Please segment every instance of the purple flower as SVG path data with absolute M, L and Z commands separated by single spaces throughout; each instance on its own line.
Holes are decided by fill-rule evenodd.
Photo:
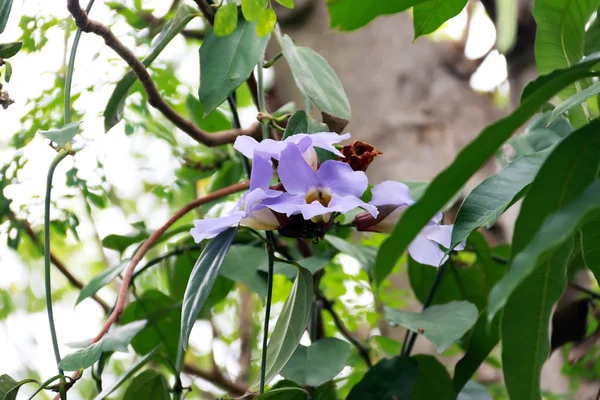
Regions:
M 251 178 L 249 191 L 244 195 L 231 212 L 226 215 L 221 217 L 198 220 L 194 220 L 194 227 L 190 231 L 196 243 L 208 238 L 212 238 L 228 228 L 239 224 L 263 230 L 271 230 L 278 229 L 280 225 L 276 217 L 271 210 L 267 208 L 262 204 L 263 200 L 276 198 L 283 193 L 269 188 L 273 175 L 273 168 L 269 157 L 256 152 L 253 158 Z
M 410 194 L 409 188 L 403 183 L 392 181 L 385 181 L 373 187 L 371 205 L 378 207 L 379 215 L 375 218 L 367 213 L 360 214 L 355 218 L 356 230 L 389 233 L 393 230 L 399 218 L 407 208 L 415 203 Z M 440 249 L 439 244 L 449 249 L 451 242 L 451 237 L 453 225 L 440 225 L 443 216 L 439 211 L 413 240 L 408 248 L 409 253 L 413 259 L 420 263 L 437 267 L 447 260 L 447 255 Z M 460 250 L 464 249 L 464 242 L 454 248 Z
M 318 147 L 334 153 L 340 157 L 344 157 L 342 153 L 333 146 L 333 145 L 351 137 L 350 134 L 339 135 L 333 132 L 322 132 L 311 134 L 296 134 L 288 137 L 282 141 L 277 141 L 268 139 L 258 142 L 253 138 L 249 136 L 239 136 L 234 143 L 234 148 L 244 155 L 249 158 L 253 157 L 254 152 L 259 152 L 268 156 L 276 160 L 280 160 L 281 154 L 290 143 L 297 145 L 300 152 L 309 165 L 315 170 L 318 168 L 318 162 L 316 154 L 313 147 Z
M 353 171 L 349 165 L 338 161 L 329 160 L 320 165 L 316 172 L 312 169 L 302 155 L 299 146 L 290 142 L 281 153 L 277 172 L 286 192 L 276 198 L 266 200 L 264 204 L 274 211 L 288 215 L 301 214 L 305 220 L 320 221 L 328 222 L 333 212 L 345 213 L 357 207 L 362 207 L 375 217 L 377 216 L 377 208 L 364 202 L 360 198 L 367 188 L 367 178 L 363 171 Z

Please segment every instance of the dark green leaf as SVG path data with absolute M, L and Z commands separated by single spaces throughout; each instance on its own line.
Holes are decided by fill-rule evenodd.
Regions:
M 592 218 L 591 217 L 589 222 L 584 225 L 581 231 L 582 237 L 582 256 L 585 262 L 585 266 L 589 268 L 595 276 L 596 280 L 600 282 L 600 216 L 596 216 Z
M 266 6 L 266 1 L 260 0 L 242 0 L 241 4 L 242 10 L 244 17 L 247 21 L 256 21 Z
M 22 47 L 23 43 L 21 42 L 13 42 L 9 43 L 0 43 L 0 58 L 7 59 L 17 54 Z
M 325 238 L 332 246 L 341 252 L 346 254 L 356 259 L 360 263 L 364 270 L 371 274 L 372 272 L 376 253 L 376 249 L 372 247 L 361 245 L 357 245 L 350 243 L 343 239 L 332 235 L 326 235 Z
M 406 357 L 395 357 L 391 359 L 382 359 L 376 365 L 369 369 L 361 381 L 353 387 L 346 400 L 409 400 L 418 377 L 419 373 L 418 363 L 415 359 Z
M 28 383 L 35 383 L 40 384 L 37 380 L 33 379 L 25 379 L 18 382 L 8 375 L 4 374 L 0 376 L 0 399 L 5 400 L 16 400 L 17 395 L 20 387 Z
M 80 291 L 77 299 L 76 304 L 78 304 L 85 299 L 91 297 L 96 294 L 99 290 L 108 284 L 120 274 L 124 271 L 128 264 L 130 260 L 125 260 L 119 264 L 103 271 L 99 274 L 92 278 L 90 282 Z
M 86 369 L 92 366 L 100 357 L 102 353 L 102 342 L 97 342 L 83 349 L 77 351 L 66 356 L 60 361 L 59 366 L 62 370 L 69 371 L 77 371 L 81 369 Z
M 535 59 L 540 74 L 546 74 L 560 68 L 570 67 L 580 61 L 584 57 L 585 28 L 588 21 L 600 3 L 598 0 L 579 0 L 575 2 L 571 0 L 536 0 L 534 3 L 533 14 L 537 24 L 535 43 Z M 586 112 L 582 106 L 572 110 L 569 117 L 573 126 L 579 127 L 587 122 Z M 558 96 L 564 99 L 569 97 L 583 89 L 582 83 L 575 83 L 561 92 Z
M 164 400 L 170 400 L 169 386 L 167 381 L 163 375 L 153 370 L 146 370 L 132 379 L 123 396 L 123 400 L 137 400 L 141 399 Z
M 13 0 L 0 0 L 0 35 L 4 31 L 11 11 Z
M 393 14 L 404 11 L 413 6 L 429 0 L 397 0 L 393 1 L 385 0 L 327 0 L 330 17 L 330 24 L 332 28 L 337 28 L 344 31 L 360 28 L 379 16 Z
M 275 12 L 271 7 L 262 11 L 257 22 L 256 30 L 259 37 L 263 37 L 267 36 L 271 33 L 274 28 L 277 21 L 277 17 Z
M 143 241 L 149 237 L 148 233 L 144 231 L 141 231 L 134 234 L 125 236 L 126 235 L 121 235 L 111 234 L 102 239 L 103 247 L 117 251 L 122 254 L 128 247 L 134 244 L 139 243 Z
M 212 289 L 226 255 L 237 231 L 237 227 L 231 227 L 216 236 L 205 248 L 196 263 L 190 277 L 184 297 L 182 311 L 180 346 L 185 350 L 187 347 L 189 336 L 196 320 Z
M 400 354 L 401 350 L 402 344 L 396 340 L 393 339 L 386 336 L 377 335 L 371 337 L 373 344 L 385 354 L 388 356 L 393 356 L 397 354 Z
M 12 74 L 12 65 L 10 62 L 6 61 L 4 61 L 5 68 L 4 75 L 4 79 L 7 83 L 10 81 Z
M 350 344 L 342 340 L 334 338 L 324 338 L 315 342 L 308 346 L 299 345 L 285 366 L 280 373 L 284 378 L 289 379 L 304 386 L 309 386 L 316 387 L 334 378 L 345 366 L 351 351 Z
M 205 116 L 209 114 L 218 106 L 225 101 L 233 91 L 249 78 L 254 68 L 260 60 L 265 50 L 269 37 L 258 37 L 256 31 L 256 23 L 248 22 L 242 19 L 238 21 L 237 27 L 233 33 L 225 37 L 219 37 L 211 31 L 208 32 L 200 48 L 200 83 L 199 98 L 204 107 Z
M 457 395 L 453 387 L 452 381 L 446 369 L 435 357 L 427 355 L 419 355 L 414 357 L 418 364 L 418 369 L 419 373 L 412 393 L 410 397 L 411 400 L 429 400 L 433 399 L 440 400 L 455 400 Z
M 566 99 L 561 103 L 552 111 L 552 115 L 550 119 L 550 122 L 554 121 L 557 118 L 562 114 L 569 111 L 575 107 L 577 107 L 581 105 L 591 98 L 599 94 L 600 92 L 600 83 L 596 82 L 590 86 L 580 91 L 578 91 Z
M 275 400 L 289 400 L 291 396 L 298 394 L 309 394 L 303 388 L 295 387 L 285 387 L 283 388 L 273 389 L 256 397 L 256 400 L 268 400 L 266 399 Z
M 237 26 L 238 22 L 238 10 L 237 5 L 234 1 L 234 3 L 229 3 L 219 7 L 215 15 L 214 24 L 214 34 L 218 36 L 223 37 L 227 36 L 234 32 Z
M 39 131 L 37 132 L 62 147 L 63 147 L 78 133 L 79 129 L 80 122 L 73 122 L 75 123 L 70 123 L 57 130 Z
M 202 105 L 193 95 L 189 95 L 186 99 L 186 107 L 191 116 L 193 121 L 203 130 L 207 132 L 215 132 L 232 129 L 232 125 L 231 118 L 226 115 L 222 110 L 218 108 L 211 112 L 208 116 L 204 117 L 205 113 Z
M 458 396 L 457 400 L 492 400 L 492 398 L 485 387 L 479 383 L 475 381 L 469 381 L 460 392 Z
M 429 0 L 417 5 L 413 7 L 414 41 L 420 36 L 431 33 L 438 29 L 441 25 L 451 18 L 459 14 L 467 4 L 468 0 Z
M 286 34 L 281 41 L 283 55 L 288 62 L 297 85 L 315 104 L 323 113 L 345 120 L 347 122 L 350 118 L 350 105 L 342 85 L 334 71 L 324 58 L 311 49 L 306 47 L 295 46 L 291 38 Z
M 421 334 L 434 343 L 438 352 L 443 352 L 453 343 L 462 337 L 475 323 L 478 317 L 477 307 L 466 301 L 454 301 L 446 304 L 431 306 L 419 313 L 409 312 L 387 308 L 385 310 L 385 319 L 392 324 L 401 325 L 407 329 Z
M 467 181 L 473 175 L 488 161 L 490 157 L 514 131 L 524 123 L 558 91 L 570 83 L 589 75 L 589 71 L 598 61 L 598 57 L 594 57 L 565 70 L 561 70 L 539 78 L 527 87 L 521 105 L 513 113 L 488 127 L 472 142 L 459 153 L 455 161 L 444 171 L 432 181 L 422 199 L 404 213 L 390 236 L 381 246 L 377 256 L 374 272 L 374 276 L 377 283 L 381 283 L 391 271 L 399 258 L 422 228 Z
M 198 15 L 197 10 L 187 5 L 182 5 L 177 11 L 176 15 L 164 25 L 160 33 L 153 43 L 150 52 L 141 62 L 147 67 L 150 66 L 167 45 L 192 19 Z M 107 132 L 121 120 L 123 115 L 125 105 L 125 101 L 131 88 L 137 80 L 137 76 L 132 71 L 128 71 L 123 78 L 119 81 L 110 97 L 103 114 L 105 132 Z
M 254 292 L 258 294 L 261 299 L 266 299 L 267 283 L 266 274 L 261 272 L 260 267 L 267 264 L 267 255 L 265 249 L 257 247 L 244 245 L 232 245 L 225 259 L 221 268 L 220 274 L 225 277 L 234 281 L 243 283 Z
M 303 110 L 298 110 L 292 115 L 288 121 L 283 137 L 283 139 L 296 134 L 301 133 L 313 133 L 324 132 L 328 131 L 328 126 L 320 122 L 313 117 L 309 115 Z
M 594 53 L 600 51 L 600 19 L 596 18 L 586 31 L 585 38 L 584 55 L 589 55 Z

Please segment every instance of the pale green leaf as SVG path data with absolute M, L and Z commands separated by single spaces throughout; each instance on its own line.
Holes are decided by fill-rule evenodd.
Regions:
M 267 4 L 267 2 L 262 0 L 242 0 L 241 5 L 243 15 L 246 20 L 251 22 L 257 20 L 260 16 Z
M 62 147 L 66 145 L 79 131 L 79 127 L 82 122 L 72 122 L 57 130 L 39 131 L 37 132 L 53 142 Z
M 258 37 L 262 37 L 267 36 L 271 33 L 274 28 L 277 21 L 277 17 L 275 12 L 271 7 L 262 11 L 258 19 L 256 28 Z
M 234 3 L 229 3 L 223 6 L 219 7 L 215 15 L 214 24 L 214 32 L 216 36 L 224 37 L 229 35 L 234 32 L 237 26 L 238 22 L 238 12 L 237 5 L 234 1 Z

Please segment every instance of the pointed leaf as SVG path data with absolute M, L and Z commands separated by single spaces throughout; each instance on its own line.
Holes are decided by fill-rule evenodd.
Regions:
M 205 116 L 209 114 L 217 107 L 226 100 L 231 93 L 249 78 L 254 68 L 258 63 L 264 53 L 269 37 L 258 37 L 256 31 L 256 23 L 246 21 L 242 19 L 238 21 L 237 27 L 233 33 L 225 37 L 219 37 L 212 31 L 208 32 L 200 48 L 200 80 L 199 99 L 204 107 Z
M 87 298 L 91 297 L 96 294 L 99 290 L 108 284 L 120 274 L 124 271 L 128 264 L 130 260 L 124 260 L 119 264 L 110 268 L 106 269 L 99 274 L 92 278 L 90 282 L 83 288 L 81 290 L 76 301 L 76 305 Z
M 569 111 L 575 107 L 580 106 L 588 100 L 600 93 L 600 83 L 597 82 L 582 90 L 577 92 L 569 97 L 560 104 L 552 111 L 552 115 L 550 119 L 550 122 L 554 120 L 564 113 Z
M 452 381 L 446 369 L 435 357 L 427 355 L 420 355 L 413 357 L 418 363 L 418 369 L 419 373 L 410 400 L 429 400 L 433 399 L 440 400 L 455 400 L 457 396 L 452 384 Z
M 234 1 L 234 3 L 229 3 L 223 6 L 219 7 L 215 15 L 214 24 L 214 34 L 218 36 L 223 37 L 227 36 L 234 32 L 237 26 L 238 20 L 238 12 L 237 5 Z
M 353 387 L 346 400 L 380 400 L 384 399 L 407 400 L 411 399 L 411 395 L 419 374 L 418 362 L 413 358 L 404 357 L 385 358 L 369 369 L 360 382 Z
M 4 31 L 11 11 L 13 0 L 0 0 L 0 35 Z
M 21 42 L 13 42 L 9 43 L 0 43 L 0 58 L 7 59 L 17 54 L 22 47 L 23 43 Z
M 256 30 L 259 37 L 264 37 L 270 34 L 274 28 L 277 21 L 277 17 L 275 12 L 271 7 L 262 11 L 257 22 Z
M 195 265 L 189 280 L 184 297 L 182 309 L 180 345 L 185 351 L 187 347 L 189 336 L 196 320 L 200 312 L 212 289 L 226 255 L 238 229 L 237 227 L 231 227 L 217 235 L 205 248 Z
M 431 33 L 438 29 L 443 23 L 459 14 L 467 4 L 468 0 L 429 0 L 413 7 L 414 41 L 420 36 Z
M 66 356 L 60 361 L 59 366 L 63 371 L 77 371 L 81 369 L 86 369 L 92 366 L 100 357 L 102 353 L 102 342 L 100 341 Z
M 73 122 L 75 123 L 70 123 L 57 130 L 39 131 L 37 132 L 62 147 L 66 145 L 77 134 L 79 130 L 79 126 L 81 122 Z
M 153 399 L 154 400 L 170 400 L 170 389 L 167 381 L 163 375 L 151 369 L 144 371 L 132 379 L 123 396 L 123 400 Z
M 139 320 L 116 328 L 107 333 L 102 340 L 102 351 L 108 352 L 109 351 L 116 351 L 125 352 L 128 350 L 128 346 L 136 335 L 145 328 L 147 321 L 143 320 Z
M 19 391 L 20 387 L 28 383 L 35 383 L 40 384 L 37 380 L 33 379 L 25 379 L 18 382 L 8 375 L 4 374 L 0 376 L 0 399 L 5 400 L 16 400 L 17 395 Z
M 397 310 L 385 307 L 385 319 L 392 324 L 400 325 L 414 332 L 421 333 L 435 345 L 438 352 L 443 352 L 453 343 L 462 337 L 475 323 L 478 317 L 478 312 L 476 307 L 472 304 L 466 301 L 454 301 L 446 304 L 431 306 L 419 313 Z
M 378 16 L 394 14 L 404 11 L 411 7 L 429 0 L 396 0 L 392 1 L 372 0 L 327 0 L 327 4 L 330 16 L 330 26 L 345 31 L 357 29 L 367 24 Z

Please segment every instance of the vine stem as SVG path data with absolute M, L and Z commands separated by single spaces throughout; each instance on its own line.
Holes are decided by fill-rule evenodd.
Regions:
M 44 217 L 44 241 L 45 281 L 45 298 L 53 349 L 59 374 L 62 376 L 63 372 L 59 365 L 61 359 L 54 319 L 51 286 L 51 273 L 50 240 L 50 214 L 51 196 L 53 176 L 56 168 L 61 161 L 69 154 L 67 150 L 61 149 L 52 162 L 48 170 L 46 185 Z M 65 379 L 61 376 L 60 385 L 60 398 L 66 400 Z
M 264 85 L 264 81 L 263 70 L 262 65 L 264 61 L 264 54 L 258 65 L 257 71 L 258 91 L 258 100 L 259 112 L 264 114 L 267 113 L 265 97 Z M 269 121 L 264 119 L 261 121 L 263 140 L 268 139 L 269 137 L 269 127 L 268 129 Z
M 274 262 L 275 258 L 274 253 L 274 239 L 272 231 L 267 231 L 266 234 L 267 238 L 267 242 L 265 245 L 268 257 L 268 272 L 267 293 L 265 313 L 265 318 L 263 330 L 263 338 L 261 364 L 260 385 L 259 394 L 263 394 L 265 386 L 266 368 L 268 337 L 269 323 L 271 307 L 272 297 L 274 266 Z

